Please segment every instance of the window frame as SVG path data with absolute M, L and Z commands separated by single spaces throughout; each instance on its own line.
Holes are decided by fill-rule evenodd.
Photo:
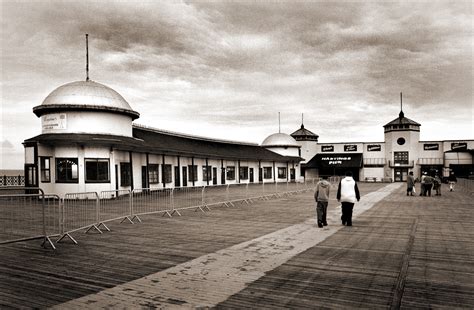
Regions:
M 41 183 L 51 183 L 51 161 L 52 157 L 48 156 L 40 156 L 40 179 Z M 48 172 L 47 180 L 43 178 L 45 172 Z M 45 160 L 48 160 L 48 168 L 45 168 Z
M 208 165 L 209 166 L 203 165 L 202 168 L 203 177 L 203 181 L 211 181 L 212 179 L 212 166 Z
M 271 166 L 265 166 L 267 167 L 263 167 L 263 179 L 272 179 L 273 177 L 273 171 Z
M 285 167 L 278 167 L 277 172 L 278 179 L 287 179 L 287 168 Z M 283 171 L 285 173 L 280 173 Z
M 162 164 L 162 181 L 164 184 L 171 183 L 172 181 L 172 165 L 170 164 Z
M 110 159 L 108 158 L 85 158 L 84 161 L 84 182 L 87 183 L 110 183 Z M 107 162 L 107 180 L 90 180 L 88 179 L 87 170 L 87 163 L 89 162 L 94 162 L 98 164 L 99 162 Z M 97 170 L 97 172 L 97 177 L 99 174 Z M 96 167 L 98 171 L 98 165 Z
M 131 186 L 131 170 L 132 168 L 130 163 L 128 162 L 120 162 L 120 186 L 123 187 L 127 187 Z M 126 167 L 128 169 L 123 169 Z M 128 175 L 125 174 L 128 173 Z
M 55 158 L 55 183 L 79 183 L 79 161 L 77 157 L 59 157 Z M 76 178 L 72 178 L 73 172 L 72 167 L 70 168 L 71 172 L 71 179 L 60 179 L 58 178 L 62 175 L 61 174 L 58 169 L 60 169 L 58 165 L 60 161 L 70 161 L 74 162 L 75 161 L 77 177 Z M 66 178 L 67 176 L 67 171 L 68 169 L 66 165 L 66 167 Z
M 227 166 L 226 169 L 226 180 L 235 180 L 235 166 Z
M 249 178 L 249 167 L 247 166 L 243 166 L 239 167 L 239 179 L 242 180 L 248 180 Z
M 409 152 L 407 151 L 395 151 L 394 154 L 394 164 L 402 164 L 402 165 L 410 163 L 409 162 Z M 405 158 L 406 156 L 406 160 Z
M 160 177 L 159 170 L 159 164 L 149 164 L 148 167 L 148 172 L 149 184 L 158 184 L 160 180 L 159 175 Z
M 198 166 L 196 165 L 188 165 L 188 180 L 189 182 L 193 182 L 198 181 Z

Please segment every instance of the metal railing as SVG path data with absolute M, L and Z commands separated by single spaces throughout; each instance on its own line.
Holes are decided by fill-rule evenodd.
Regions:
M 46 247 L 48 243 L 55 249 L 54 244 L 50 241 L 50 236 L 58 235 L 59 229 L 60 205 L 60 198 L 56 195 L 45 195 L 41 189 L 17 188 L 2 187 L 0 191 L 0 244 L 10 243 L 38 239 L 43 239 L 42 247 Z M 27 193 L 31 191 L 36 193 Z
M 25 184 L 25 176 L 20 175 L 16 176 L 12 176 L 2 175 L 4 176 L 0 176 L 0 187 L 9 186 L 24 186 Z
M 222 206 L 231 207 L 237 204 L 249 204 L 258 199 L 273 199 L 314 189 L 317 179 L 313 179 L 302 183 L 295 182 L 242 184 L 157 189 L 149 188 L 129 190 L 120 190 L 96 192 L 68 193 L 62 199 L 56 195 L 45 195 L 41 189 L 34 189 L 37 193 L 25 194 L 25 188 L 16 188 L 5 195 L 0 195 L 0 244 L 39 238 L 44 238 L 43 246 L 48 242 L 55 248 L 50 240 L 50 236 L 58 236 L 57 243 L 68 237 L 76 245 L 78 241 L 70 234 L 82 230 L 89 232 L 102 233 L 110 230 L 106 223 L 119 220 L 130 223 L 141 222 L 140 215 L 160 213 L 171 217 L 174 213 L 181 215 L 180 211 L 187 209 L 199 210 L 203 212 L 211 210 L 211 206 Z

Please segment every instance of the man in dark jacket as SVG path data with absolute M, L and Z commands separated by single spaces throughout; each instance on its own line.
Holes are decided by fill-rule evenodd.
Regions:
M 318 227 L 322 228 L 324 226 L 328 225 L 326 219 L 330 188 L 330 184 L 327 180 L 327 176 L 322 176 L 323 180 L 319 181 L 317 184 L 314 196 L 315 200 L 317 203 L 317 219 Z

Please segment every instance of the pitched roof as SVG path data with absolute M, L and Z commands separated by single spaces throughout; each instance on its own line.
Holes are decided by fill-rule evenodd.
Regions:
M 290 135 L 297 140 L 300 138 L 307 138 L 311 137 L 313 139 L 317 139 L 319 136 L 316 134 L 305 128 L 304 129 L 304 125 L 302 124 L 300 129 L 297 130 Z
M 403 111 L 401 111 L 398 118 L 395 119 L 383 126 L 397 125 L 404 124 L 406 124 L 420 126 L 422 125 L 418 123 L 404 116 L 404 115 Z

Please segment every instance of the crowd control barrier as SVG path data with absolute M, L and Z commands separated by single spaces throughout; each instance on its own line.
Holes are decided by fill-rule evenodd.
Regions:
M 58 196 L 54 195 L 45 195 L 41 189 L 37 188 L 15 188 L 3 187 L 0 191 L 0 244 L 39 239 L 43 239 L 42 247 L 46 247 L 48 243 L 55 250 L 55 246 L 51 241 L 50 237 L 58 234 L 59 230 L 60 204 L 60 200 Z
M 170 216 L 176 214 L 181 215 L 180 210 L 191 209 L 203 211 L 210 211 L 212 206 L 219 206 L 232 207 L 238 204 L 250 204 L 258 199 L 266 200 L 299 193 L 309 190 L 313 190 L 318 180 L 314 179 L 302 183 L 292 182 L 270 183 L 251 183 L 172 188 L 146 188 L 130 190 L 115 190 L 98 192 L 67 193 L 62 199 L 56 195 L 46 195 L 39 189 L 14 188 L 9 191 L 0 192 L 0 244 L 43 238 L 43 247 L 48 243 L 55 248 L 49 237 L 58 236 L 57 243 L 67 238 L 77 245 L 77 241 L 71 234 L 82 230 L 86 233 L 93 232 L 101 234 L 110 230 L 107 222 L 118 221 L 134 224 L 141 221 L 140 216 L 147 214 L 159 213 Z
M 469 195 L 473 195 L 474 193 L 474 181 L 473 179 L 457 178 L 457 181 L 454 187 L 459 189 L 460 190 L 469 194 Z

